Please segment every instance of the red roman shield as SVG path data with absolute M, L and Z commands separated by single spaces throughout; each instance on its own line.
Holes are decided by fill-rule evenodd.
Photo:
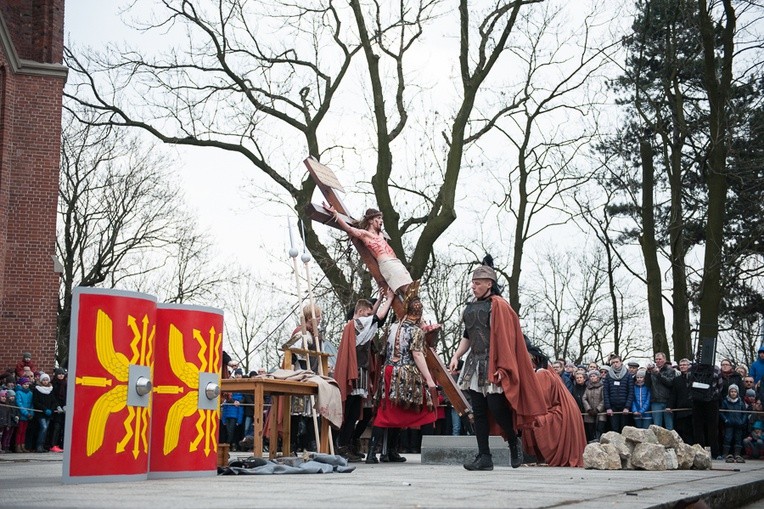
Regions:
M 216 475 L 218 426 L 220 419 L 218 391 L 220 382 L 222 344 L 223 314 L 221 310 L 199 306 L 160 304 L 157 310 L 157 334 L 154 357 L 151 450 L 149 470 L 149 478 Z
M 68 396 L 63 477 L 65 482 L 107 481 L 146 477 L 148 466 L 151 417 L 149 391 L 155 329 L 156 299 L 148 295 L 125 291 L 85 288 L 76 288 L 73 297 L 70 342 Z M 141 393 L 140 383 L 146 390 Z

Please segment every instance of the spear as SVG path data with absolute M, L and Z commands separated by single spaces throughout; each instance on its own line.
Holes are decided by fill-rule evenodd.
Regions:
M 288 217 L 288 226 L 290 241 L 290 245 L 289 256 L 292 258 L 296 283 L 296 288 L 298 296 L 298 302 L 301 303 L 301 295 L 299 276 L 299 268 L 297 262 L 298 250 L 295 246 L 291 227 L 291 223 Z M 315 397 L 311 394 L 310 399 L 311 413 L 316 440 L 316 444 L 320 443 L 320 435 L 315 406 Z M 304 351 L 307 351 L 306 336 L 306 321 L 300 305 L 299 310 L 301 327 L 302 347 Z M 315 326 L 315 316 L 313 316 L 313 333 L 316 337 L 313 343 L 318 344 L 317 329 Z M 311 358 L 307 356 L 308 364 Z M 310 287 L 310 280 L 308 280 L 308 287 Z M 311 310 L 313 305 L 311 300 Z
M 316 335 L 314 343 L 314 348 L 316 352 L 318 360 L 318 371 L 320 376 L 325 376 L 323 368 L 323 359 L 320 354 L 322 350 L 320 344 L 315 309 L 314 297 L 313 293 L 309 262 L 311 261 L 311 256 L 307 250 L 305 239 L 304 224 L 301 222 L 303 246 L 303 253 L 301 257 L 305 267 L 311 315 L 311 322 L 313 330 Z M 329 427 L 329 444 L 330 454 L 335 455 L 332 433 Z M 311 396 L 311 404 L 313 404 L 313 396 Z

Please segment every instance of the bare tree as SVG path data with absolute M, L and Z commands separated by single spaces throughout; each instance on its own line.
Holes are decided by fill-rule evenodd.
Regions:
M 153 267 L 141 264 L 139 260 L 151 251 L 168 246 L 173 242 L 178 210 L 177 192 L 168 186 L 167 162 L 150 147 L 146 147 L 137 137 L 109 126 L 101 127 L 79 122 L 69 114 L 63 120 L 61 168 L 59 195 L 59 222 L 56 250 L 63 267 L 58 313 L 57 360 L 62 367 L 67 365 L 72 292 L 74 286 L 96 286 L 107 281 L 113 286 L 126 279 L 156 268 L 161 263 L 158 259 Z
M 537 0 L 501 1 L 478 7 L 462 0 L 456 13 L 440 0 L 393 3 L 351 1 L 349 10 L 334 0 L 296 4 L 220 0 L 216 2 L 163 2 L 155 20 L 142 27 L 148 31 L 187 34 L 187 46 L 155 58 L 122 48 L 82 57 L 67 47 L 66 58 L 75 86 L 66 94 L 99 114 L 94 123 L 142 128 L 166 143 L 210 147 L 236 152 L 247 158 L 288 205 L 301 212 L 313 196 L 314 184 L 301 173 L 292 175 L 294 152 L 339 159 L 347 152 L 331 134 L 318 135 L 323 130 L 332 130 L 327 118 L 344 114 L 336 99 L 349 73 L 354 53 L 362 51 L 366 59 L 366 75 L 371 87 L 377 162 L 371 181 L 393 247 L 400 258 L 408 261 L 415 279 L 424 273 L 435 242 L 456 219 L 454 202 L 465 148 L 486 133 L 506 106 L 496 106 L 496 112 L 481 112 L 481 125 L 468 131 L 477 97 L 505 51 L 519 13 Z M 416 76 L 406 58 L 426 27 L 438 27 L 444 17 L 457 15 L 460 97 L 456 102 L 453 118 L 445 118 L 446 148 L 430 166 L 443 166 L 442 182 L 422 189 L 397 181 L 393 173 L 393 144 L 407 125 L 409 82 Z M 343 303 L 357 299 L 358 293 L 310 225 L 306 224 L 306 244 Z M 418 231 L 410 258 L 404 251 L 404 235 Z M 411 217 L 399 218 L 400 203 L 413 201 Z M 290 139 L 291 161 L 282 154 L 285 139 Z M 278 37 L 260 38 L 262 26 L 272 30 Z M 393 63 L 389 74 L 380 66 L 383 59 Z M 130 98 L 138 92 L 142 96 L 139 106 Z M 386 110 L 386 101 L 395 105 L 394 113 Z
M 278 291 L 269 284 L 259 282 L 262 278 L 254 274 L 244 274 L 228 287 L 228 291 L 225 298 L 228 311 L 226 318 L 226 341 L 230 348 L 230 354 L 240 362 L 245 372 L 261 367 L 268 369 L 280 367 L 281 347 L 294 329 L 295 313 L 296 307 L 293 302 L 286 302 L 288 296 Z
M 589 178 L 588 172 L 581 169 L 582 152 L 597 134 L 596 108 L 601 102 L 595 88 L 613 50 L 613 45 L 598 46 L 594 39 L 595 26 L 600 22 L 595 14 L 586 15 L 581 27 L 571 28 L 568 17 L 571 13 L 551 4 L 546 5 L 525 13 L 518 22 L 517 35 L 510 50 L 520 71 L 520 84 L 512 91 L 502 95 L 504 109 L 470 137 L 471 141 L 488 128 L 495 128 L 501 135 L 501 141 L 513 149 L 502 151 L 501 157 L 512 162 L 499 164 L 492 174 L 504 191 L 497 205 L 514 220 L 512 255 L 508 288 L 510 305 L 519 312 L 521 306 L 520 291 L 525 246 L 532 238 L 549 229 L 567 222 L 572 215 L 564 201 Z M 575 48 L 571 48 L 571 39 L 576 42 Z
M 608 289 L 609 268 L 604 264 L 603 251 L 598 248 L 592 255 L 580 250 L 563 252 L 547 251 L 539 262 L 534 279 L 538 282 L 538 288 L 526 288 L 525 293 L 529 301 L 525 319 L 529 326 L 529 335 L 540 344 L 548 347 L 555 358 L 571 359 L 578 364 L 585 359 L 602 360 L 610 350 L 612 334 L 615 323 L 613 317 L 611 295 Z M 622 330 L 621 356 L 627 356 L 640 347 L 630 324 L 639 314 L 630 304 L 625 296 L 617 305 Z

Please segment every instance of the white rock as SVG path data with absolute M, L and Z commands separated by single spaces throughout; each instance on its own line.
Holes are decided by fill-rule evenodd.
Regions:
M 674 430 L 668 430 L 662 427 L 655 425 L 650 425 L 649 430 L 653 431 L 659 443 L 666 448 L 671 448 L 675 449 L 683 442 L 678 433 Z
M 667 470 L 676 470 L 679 468 L 679 464 L 677 455 L 675 449 L 671 448 L 665 448 L 666 466 Z
M 694 444 L 692 447 L 695 452 L 693 463 L 693 469 L 710 469 L 712 465 L 711 460 L 711 454 L 703 447 L 699 444 Z
M 652 430 L 648 429 L 641 429 L 630 426 L 623 427 L 622 435 L 626 440 L 637 444 L 642 443 L 647 443 L 658 444 L 657 438 Z
M 592 469 L 606 470 L 610 469 L 611 463 L 610 455 L 611 453 L 604 449 L 604 445 L 597 443 L 589 443 L 585 448 L 583 456 L 585 468 Z M 617 458 L 617 452 L 610 446 L 612 452 Z M 620 467 L 620 459 L 619 461 L 619 469 Z
M 625 438 L 619 433 L 611 431 L 606 433 L 601 436 L 600 441 L 601 444 L 609 444 L 615 447 L 621 459 L 624 460 L 631 456 L 633 445 L 630 447 Z
M 643 442 L 636 445 L 631 456 L 631 462 L 634 467 L 639 469 L 655 471 L 667 469 L 665 449 L 660 445 L 656 443 L 645 443 Z

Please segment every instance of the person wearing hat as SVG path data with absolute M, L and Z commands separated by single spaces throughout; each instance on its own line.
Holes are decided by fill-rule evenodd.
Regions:
M 634 361 L 629 361 L 627 364 L 627 368 L 629 373 L 633 376 L 636 376 L 638 370 L 639 370 L 640 366 L 638 362 Z
M 720 410 L 722 420 L 724 427 L 722 453 L 726 462 L 731 463 L 736 462 L 741 463 L 745 462 L 741 455 L 743 444 L 743 433 L 746 431 L 747 421 L 743 399 L 739 397 L 739 387 L 735 384 L 730 384 L 727 396 L 722 401 Z
M 35 411 L 35 418 L 37 426 L 37 437 L 35 445 L 35 452 L 40 453 L 47 452 L 46 442 L 50 423 L 53 417 L 57 404 L 53 391 L 49 374 L 42 372 L 39 379 L 39 384 L 34 387 L 33 394 L 33 404 Z
M 455 371 L 462 356 L 470 351 L 460 374 L 459 386 L 463 390 L 467 390 L 473 407 L 474 426 L 478 449 L 476 459 L 463 465 L 468 470 L 493 470 L 493 463 L 489 445 L 489 411 L 500 428 L 502 434 L 509 444 L 512 468 L 518 468 L 522 463 L 522 453 L 518 444 L 515 426 L 526 427 L 532 425 L 536 418 L 546 414 L 545 400 L 533 368 L 517 314 L 501 296 L 490 256 L 486 256 L 484 263 L 473 272 L 471 287 L 475 300 L 469 303 L 463 312 L 464 334 L 449 364 L 450 372 Z
M 32 372 L 36 371 L 35 365 L 32 361 L 32 354 L 28 351 L 22 353 L 22 359 L 18 361 L 15 367 L 15 373 L 17 378 L 28 376 L 25 372 L 26 371 Z
M 350 236 L 361 240 L 374 257 L 378 264 L 380 272 L 386 283 L 394 292 L 400 295 L 405 295 L 407 288 L 413 281 L 408 271 L 388 243 L 382 231 L 383 221 L 383 214 L 379 210 L 372 208 L 367 209 L 362 219 L 359 223 L 359 228 L 354 227 L 345 222 L 334 207 L 324 203 L 324 208 L 332 214 L 337 225 Z
M 11 452 L 11 441 L 20 418 L 19 410 L 16 405 L 16 395 L 14 390 L 9 389 L 7 390 L 0 390 L 0 453 Z
M 68 381 L 66 377 L 66 370 L 60 367 L 54 368 L 54 376 L 51 382 L 56 403 L 56 407 L 52 420 L 51 447 L 50 451 L 57 453 L 63 452 L 64 433 L 65 425 L 65 410 L 67 399 L 67 395 Z
M 29 424 L 33 417 L 33 396 L 30 388 L 31 382 L 29 378 L 25 377 L 18 378 L 16 389 L 16 403 L 20 413 L 20 418 L 15 436 L 15 452 L 20 453 L 25 452 L 29 452 L 25 446 L 27 429 Z
M 631 410 L 634 416 L 635 426 L 641 429 L 647 429 L 652 423 L 652 416 L 650 412 L 651 396 L 651 391 L 645 384 L 646 369 L 640 369 L 636 372 L 634 384 L 634 395 Z
M 753 362 L 749 368 L 749 375 L 754 378 L 754 384 L 757 384 L 764 379 L 764 343 L 758 348 L 757 359 Z

